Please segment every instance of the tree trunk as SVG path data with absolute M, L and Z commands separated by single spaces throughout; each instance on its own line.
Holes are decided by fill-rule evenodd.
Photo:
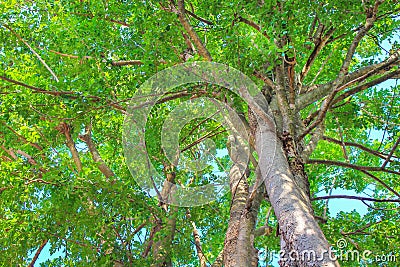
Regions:
M 249 187 L 245 170 L 247 167 L 241 158 L 245 154 L 249 151 L 236 151 L 232 145 L 230 155 L 235 164 L 230 171 L 230 184 L 232 199 L 229 223 L 224 245 L 224 267 L 235 267 L 239 266 L 248 267 L 256 267 L 258 263 L 257 251 L 254 246 L 254 237 L 255 225 L 262 194 L 264 192 L 258 192 L 257 196 L 249 206 Z M 241 138 L 237 136 L 234 137 L 232 136 L 229 138 Z
M 306 177 L 302 177 L 301 172 L 293 170 L 293 164 L 288 163 L 288 159 L 285 155 L 285 149 L 283 143 L 277 137 L 275 131 L 270 129 L 263 121 L 259 120 L 255 135 L 256 143 L 256 150 L 259 156 L 259 167 L 264 180 L 268 195 L 278 221 L 281 240 L 280 266 L 339 266 L 338 262 L 334 258 L 330 250 L 330 246 L 313 215 L 308 191 L 310 186 L 305 186 Z M 289 161 L 298 160 L 289 157 Z M 272 154 L 276 148 L 275 156 Z

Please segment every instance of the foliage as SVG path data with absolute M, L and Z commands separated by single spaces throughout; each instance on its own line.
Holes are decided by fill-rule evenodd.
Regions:
M 125 164 L 122 146 L 122 126 L 127 106 L 141 84 L 158 71 L 181 62 L 183 53 L 187 48 L 184 29 L 174 13 L 167 11 L 171 1 L 29 1 L 7 0 L 0 3 L 0 62 L 2 69 L 0 87 L 0 169 L 1 173 L 0 196 L 0 266 L 21 266 L 30 264 L 42 243 L 59 257 L 44 260 L 41 266 L 112 266 L 120 261 L 135 266 L 150 266 L 153 256 L 143 256 L 151 241 L 163 240 L 168 233 L 166 228 L 152 236 L 152 229 L 160 219 L 164 224 L 169 219 L 156 198 L 150 198 L 138 188 Z M 241 70 L 262 87 L 264 83 L 252 74 L 258 70 L 271 77 L 273 68 L 282 62 L 282 55 L 296 58 L 296 72 L 300 73 L 314 46 L 309 33 L 317 13 L 321 23 L 335 29 L 330 41 L 317 57 L 303 83 L 305 87 L 329 82 L 336 77 L 357 28 L 366 21 L 361 1 L 278 1 L 194 1 L 186 2 L 186 8 L 202 19 L 186 16 L 216 62 L 221 62 Z M 341 166 L 307 165 L 312 197 L 328 195 L 331 189 L 346 189 L 378 199 L 395 197 L 392 191 L 400 192 L 398 177 L 400 149 L 391 150 L 399 139 L 400 87 L 395 79 L 345 98 L 332 108 L 325 119 L 325 135 L 341 142 L 320 141 L 311 158 L 343 162 L 359 166 L 381 166 L 386 160 L 356 146 L 342 146 L 340 142 L 357 143 L 384 156 L 393 153 L 387 168 L 398 173 L 374 172 L 375 179 L 358 170 Z M 398 203 L 382 203 L 364 202 L 369 208 L 365 215 L 356 211 L 324 214 L 325 200 L 313 201 L 316 216 L 323 218 L 322 229 L 332 245 L 342 237 L 359 250 L 371 250 L 375 254 L 398 253 L 400 242 L 398 228 L 400 220 Z M 229 194 L 206 206 L 179 209 L 176 215 L 176 230 L 170 255 L 175 266 L 197 266 L 199 261 L 192 235 L 192 220 L 201 234 L 202 249 L 209 264 L 213 263 L 223 246 L 231 202 Z M 382 61 L 398 48 L 400 23 L 399 16 L 400 4 L 396 1 L 387 1 L 378 8 L 380 19 L 360 43 L 350 66 L 351 71 Z M 196 95 L 228 100 L 239 114 L 247 114 L 247 107 L 234 95 L 221 88 L 192 85 L 187 95 L 155 106 L 152 110 L 146 139 L 153 162 L 163 173 L 165 157 L 160 148 L 160 132 L 165 119 L 174 108 Z M 277 224 L 275 216 L 266 217 L 270 204 L 263 200 L 256 226 L 263 227 L 267 218 L 273 234 L 256 237 L 256 249 L 279 250 L 279 238 L 275 235 Z M 220 126 L 210 119 L 198 127 L 202 118 L 184 125 L 180 134 L 183 148 Z M 193 178 L 196 184 L 203 184 L 214 178 L 211 164 L 200 173 L 192 173 L 176 170 L 184 183 Z M 92 127 L 89 134 L 104 162 L 115 175 L 106 178 L 84 138 L 88 124 Z M 227 133 L 223 132 L 211 138 L 218 150 L 225 151 L 219 156 L 220 169 L 228 169 L 231 165 L 226 152 Z M 319 109 L 323 99 L 316 100 L 300 112 L 303 119 Z M 83 167 L 80 171 L 67 144 L 69 135 L 77 150 Z M 291 41 L 280 48 L 273 39 L 285 37 Z M 194 53 L 189 61 L 202 60 L 201 55 Z M 361 266 L 355 262 L 344 262 L 343 266 Z M 189 160 L 197 155 L 188 151 L 185 157 Z M 362 1 L 367 5 L 373 5 L 373 1 Z M 348 200 L 348 205 L 353 205 L 355 200 Z M 64 122 L 68 129 L 59 128 Z M 283 11 L 277 12 L 282 3 Z M 175 94 L 183 88 L 175 88 Z M 359 234 L 347 234 L 359 230 Z M 388 267 L 396 263 L 386 262 Z

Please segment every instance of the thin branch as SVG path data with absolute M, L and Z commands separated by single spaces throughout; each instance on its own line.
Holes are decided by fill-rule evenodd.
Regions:
M 13 186 L 7 186 L 9 187 L 4 187 L 0 188 L 0 194 L 4 191 L 8 189 L 11 189 L 15 187 Z
M 60 185 L 52 182 L 46 181 L 42 179 L 31 179 L 33 180 L 29 180 L 24 184 L 27 185 L 34 183 L 40 183 L 50 185 L 57 186 L 57 187 Z
M 298 141 L 302 140 L 306 135 L 312 131 L 312 130 L 323 122 L 328 111 L 331 106 L 335 96 L 339 91 L 340 88 L 336 88 L 338 89 L 333 90 L 329 96 L 323 101 L 321 107 L 317 112 L 318 112 L 318 116 L 317 117 L 297 138 Z
M 254 22 L 242 17 L 243 16 L 238 16 L 237 19 L 240 22 L 242 22 L 248 25 L 253 28 L 259 32 L 265 37 L 268 39 L 270 39 L 270 38 L 266 32 L 267 31 L 262 31 L 262 30 L 261 26 L 257 24 Z
M 314 77 L 310 84 L 314 84 L 314 83 L 317 79 L 320 74 L 331 57 L 335 51 L 335 49 L 332 49 L 328 56 L 326 57 L 324 61 L 320 67 L 318 71 Z M 299 93 L 304 93 L 302 92 L 301 92 Z
M 2 121 L 1 122 L 2 124 L 12 132 L 25 143 L 30 145 L 35 148 L 41 151 L 44 149 L 38 144 L 36 143 L 33 143 L 29 141 L 23 136 L 21 135 L 8 125 L 7 124 L 6 122 Z
M 396 75 L 400 74 L 400 69 L 397 69 L 397 70 L 387 73 L 384 75 L 376 79 L 357 86 L 345 92 L 337 97 L 332 103 L 332 105 L 333 105 L 345 99 L 346 98 L 359 92 L 381 83 L 396 76 Z
M 200 143 L 204 140 L 208 138 L 211 138 L 227 131 L 224 129 L 220 131 L 217 132 L 215 131 L 222 127 L 222 125 L 220 125 L 214 129 L 206 134 L 202 137 L 193 142 L 185 147 L 179 152 L 182 153 L 187 150 Z
M 48 241 L 48 239 L 45 239 L 40 246 L 36 252 L 30 264 L 29 263 L 29 267 L 34 267 L 34 265 L 43 249 L 44 248 Z
M 345 99 L 357 93 L 376 85 L 379 84 L 400 74 L 400 69 L 393 71 L 386 74 L 376 79 L 363 84 L 357 86 L 347 91 L 340 95 L 332 101 L 331 106 L 332 106 Z M 308 116 L 305 120 L 305 124 L 307 124 L 313 120 L 311 119 L 313 119 L 318 116 L 319 112 L 319 109 Z
M 87 99 L 91 99 L 93 101 L 98 101 L 103 100 L 98 96 L 90 95 L 86 96 L 82 96 L 80 92 L 66 91 L 49 91 L 36 87 L 17 81 L 0 75 L 0 79 L 31 89 L 36 93 L 41 93 L 56 96 L 66 95 L 70 98 L 73 99 L 77 99 L 83 97 Z M 103 106 L 106 107 L 111 106 L 123 112 L 124 113 L 126 112 L 125 108 L 117 104 L 118 102 L 107 100 L 107 105 Z M 119 102 L 122 102 L 126 100 L 123 100 Z
M 398 138 L 396 142 L 393 146 L 389 154 L 385 160 L 386 161 L 382 164 L 381 168 L 385 168 L 388 163 L 393 155 L 396 149 L 400 142 L 400 138 Z
M 110 64 L 113 66 L 118 66 L 137 65 L 142 65 L 144 64 L 143 61 L 139 60 L 126 60 L 116 61 L 112 60 Z M 76 55 L 68 54 L 60 52 L 53 50 L 50 49 L 49 52 L 53 53 L 60 56 L 74 59 L 78 59 L 82 60 L 80 61 L 82 64 L 83 60 L 93 59 L 97 59 L 94 57 L 90 56 L 86 56 L 80 57 Z M 164 61 L 160 61 L 160 63 L 167 63 Z M 103 62 L 107 62 L 107 60 L 103 60 Z
M 311 201 L 323 200 L 328 199 L 353 199 L 363 201 L 382 202 L 389 202 L 400 203 L 400 199 L 378 199 L 367 197 L 354 196 L 344 195 L 332 195 L 328 196 L 323 196 L 312 198 Z
M 328 194 L 330 195 L 328 196 L 331 196 L 336 183 L 337 176 L 334 176 L 332 180 L 332 183 Z M 328 208 L 329 199 L 326 199 L 323 213 L 323 218 L 327 218 L 326 216 Z
M 185 8 L 185 12 L 194 18 L 208 25 L 213 25 L 214 23 L 210 21 L 203 18 L 202 18 L 194 13 L 186 9 Z
M 333 28 L 330 28 L 322 39 L 318 40 L 317 44 L 309 57 L 301 72 L 300 77 L 300 81 L 303 81 L 305 77 L 306 76 L 315 60 L 321 51 L 325 46 L 330 37 L 332 36 L 335 30 L 335 28 L 331 27 Z
M 32 156 L 27 153 L 23 151 L 18 149 L 16 152 L 21 155 L 25 157 L 31 165 L 37 165 L 37 163 Z
M 364 151 L 381 158 L 383 159 L 387 159 L 386 158 L 385 154 L 382 153 L 369 148 L 364 146 L 357 143 L 351 142 L 344 142 L 345 147 L 346 146 L 349 146 L 356 147 Z M 327 136 L 323 136 L 322 139 L 326 141 L 341 145 L 342 143 L 341 141 Z
M 346 146 L 344 142 L 343 130 L 340 124 L 338 117 L 334 118 L 336 119 L 336 123 L 338 128 L 338 132 L 340 137 L 341 145 L 340 143 L 343 153 L 344 158 L 348 163 L 349 161 L 349 159 Z
M 316 148 L 323 135 L 325 131 L 325 122 L 321 122 L 316 128 L 312 134 L 312 136 L 309 142 L 303 151 L 302 155 L 302 159 L 305 160 L 307 160 Z
M 121 61 L 112 61 L 111 64 L 113 66 L 119 66 L 136 65 L 143 65 L 143 62 L 140 60 L 123 60 Z
M 398 197 L 400 198 L 400 194 L 380 179 L 374 175 L 368 172 L 369 171 L 361 170 L 361 172 L 362 172 L 373 179 L 378 182 L 382 185 L 387 189 Z
M 345 236 L 349 235 L 360 234 L 366 234 L 363 231 L 371 227 L 372 226 L 376 225 L 383 222 L 381 219 L 380 221 L 379 221 L 372 223 L 368 223 L 363 227 L 354 231 L 345 233 L 346 232 L 341 232 L 341 234 Z
M 345 37 L 351 33 L 358 31 L 361 29 L 362 25 L 361 25 L 356 28 L 339 35 L 340 36 L 337 36 L 328 41 L 328 45 L 330 43 L 332 43 L 340 39 Z M 400 8 L 396 8 L 398 9 L 394 9 L 386 13 L 382 14 L 378 16 L 377 15 L 377 20 L 379 20 L 387 17 L 393 14 L 397 14 L 400 12 Z
M 84 13 L 72 12 L 70 13 L 74 15 L 81 16 L 91 18 L 97 18 L 95 19 L 103 20 L 118 24 L 123 26 L 128 27 L 132 26 L 132 25 L 127 23 L 123 21 L 117 20 L 110 18 L 106 15 L 104 18 L 100 16 L 96 16 L 90 13 Z
M 379 171 L 393 174 L 400 175 L 400 172 L 391 170 L 385 168 L 377 167 L 373 167 L 356 165 L 344 162 L 328 160 L 316 159 L 308 159 L 306 163 L 309 164 L 318 164 L 339 166 L 342 167 L 349 168 L 361 171 L 363 170 L 366 171 L 375 171 L 379 172 Z
M 49 91 L 36 87 L 20 82 L 6 77 L 4 76 L 0 76 L 0 79 L 7 81 L 11 83 L 25 87 L 33 90 L 34 92 L 47 94 L 56 96 L 65 95 L 71 95 L 75 94 L 75 92 L 69 91 Z
M 9 26 L 7 24 L 3 24 L 4 27 L 6 28 L 22 42 L 28 47 L 31 51 L 39 60 L 51 74 L 56 81 L 59 82 L 59 80 L 55 73 L 52 70 L 40 56 L 24 39 Z
M 134 236 L 135 235 L 146 226 L 148 222 L 146 221 L 144 222 L 135 229 L 131 234 L 131 236 Z
M 13 151 L 13 150 L 12 148 L 8 149 L 2 145 L 0 145 L 0 148 L 6 152 L 8 154 L 15 160 L 18 160 L 18 158 Z
M 182 143 L 189 137 L 193 134 L 196 129 L 197 129 L 207 121 L 212 119 L 213 117 L 219 113 L 221 112 L 219 110 L 214 113 L 210 115 L 211 116 L 205 118 L 193 127 L 192 128 L 190 132 L 186 135 L 184 136 L 180 142 L 181 143 Z

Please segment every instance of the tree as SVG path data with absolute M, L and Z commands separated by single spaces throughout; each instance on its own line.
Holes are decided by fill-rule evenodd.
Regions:
M 266 264 L 259 255 L 282 249 L 280 266 L 348 266 L 393 264 L 400 242 L 398 233 L 400 192 L 399 178 L 399 101 L 397 80 L 400 76 L 399 21 L 400 3 L 388 0 L 334 1 L 227 1 L 170 1 L 6 1 L 1 3 L 1 40 L 0 61 L 3 68 L 1 79 L 1 180 L 0 257 L 2 265 L 34 266 L 47 246 L 60 257 L 47 260 L 42 266 L 256 266 Z M 134 180 L 123 157 L 123 122 L 132 110 L 144 108 L 134 103 L 145 103 L 139 89 L 153 75 L 181 62 L 215 61 L 233 67 L 251 79 L 261 90 L 262 103 L 246 98 L 247 88 L 234 92 L 218 84 L 194 83 L 177 87 L 166 94 L 160 94 L 150 110 L 146 125 L 146 153 L 160 175 L 152 192 L 157 197 L 149 198 L 136 181 L 146 173 L 137 172 Z M 230 107 L 250 133 L 247 141 L 228 133 L 230 129 L 210 116 L 198 115 L 187 121 L 175 119 L 172 125 L 181 129 L 176 134 L 184 167 L 175 166 L 161 146 L 163 126 L 182 104 L 202 98 L 212 99 Z M 225 179 L 229 180 L 229 193 L 206 205 L 186 207 L 173 205 L 164 198 L 171 195 L 175 184 L 190 188 Z M 369 208 L 366 214 L 340 212 L 336 217 L 329 213 L 328 200 L 334 198 L 347 198 L 350 205 L 359 200 Z M 348 242 L 345 250 L 372 251 L 367 259 L 351 261 L 343 257 L 335 260 L 333 248 L 342 249 L 337 240 Z M 359 196 L 331 195 L 336 188 L 353 190 Z M 206 144 L 214 148 L 214 158 L 203 158 Z M 248 143 L 249 152 L 233 144 Z M 215 169 L 230 171 L 228 177 L 219 174 Z M 241 155 L 249 156 L 249 162 L 242 162 Z

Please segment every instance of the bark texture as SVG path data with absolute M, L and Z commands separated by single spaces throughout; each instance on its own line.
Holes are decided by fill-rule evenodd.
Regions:
M 323 233 L 314 217 L 308 194 L 303 186 L 305 182 L 298 182 L 294 176 L 284 150 L 283 143 L 277 138 L 276 133 L 272 130 L 263 122 L 259 121 L 258 127 L 256 133 L 256 149 L 259 156 L 259 165 L 262 175 L 265 179 L 265 184 L 267 192 L 279 224 L 279 232 L 281 239 L 281 248 L 282 250 L 280 264 L 282 266 L 340 266 L 330 253 L 330 245 L 327 241 Z M 275 150 L 275 157 L 270 156 Z M 299 172 L 295 175 L 299 177 Z M 307 178 L 302 177 L 304 181 Z
M 248 205 L 249 191 L 249 187 L 245 170 L 247 167 L 247 163 L 243 161 L 243 155 L 247 154 L 250 152 L 234 148 L 232 145 L 230 155 L 235 164 L 231 169 L 230 174 L 230 187 L 232 196 L 232 200 L 230 213 L 230 217 L 224 245 L 224 267 L 242 266 L 251 267 L 258 265 L 257 251 L 254 247 L 254 231 L 260 200 L 258 197 L 253 201 L 252 205 Z M 237 136 L 231 136 L 230 138 L 241 139 Z M 235 143 L 241 143 L 241 140 L 234 140 Z

